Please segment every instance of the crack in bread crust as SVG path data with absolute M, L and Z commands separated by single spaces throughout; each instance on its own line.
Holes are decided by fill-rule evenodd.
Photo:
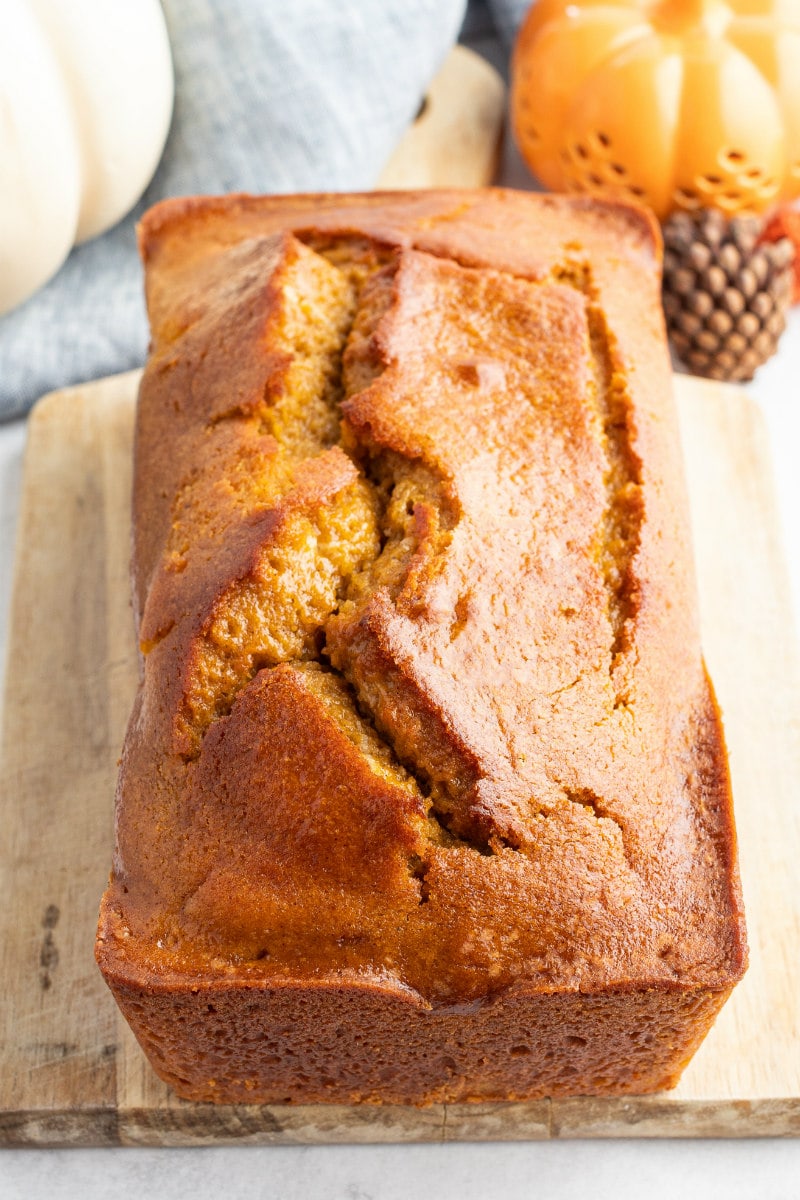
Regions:
M 408 693 L 387 700 L 384 678 L 394 651 L 386 650 L 369 678 L 370 647 L 360 634 L 349 651 L 340 633 L 366 619 L 380 596 L 385 610 L 387 596 L 397 616 L 424 619 L 427 599 L 463 514 L 460 501 L 441 462 L 433 471 L 431 457 L 421 449 L 402 458 L 371 418 L 352 424 L 350 402 L 380 386 L 383 371 L 392 366 L 394 351 L 386 323 L 397 301 L 394 266 L 374 275 L 366 285 L 345 356 L 345 443 L 384 495 L 383 519 L 385 540 L 381 553 L 351 584 L 346 599 L 329 624 L 327 646 L 332 662 L 347 675 L 365 709 L 407 767 L 413 770 L 431 796 L 431 810 L 449 834 L 466 841 L 484 854 L 503 848 L 520 849 L 525 841 L 515 824 L 498 824 L 473 796 L 483 772 L 453 729 L 441 727 L 436 712 L 429 711 L 418 692 L 411 701 L 419 707 L 417 724 L 401 734 L 393 715 L 410 701 Z M 585 333 L 591 370 L 585 387 L 597 415 L 596 439 L 604 454 L 603 483 L 606 498 L 591 553 L 603 578 L 610 629 L 609 672 L 612 676 L 630 647 L 630 628 L 634 618 L 632 566 L 637 546 L 640 488 L 628 436 L 625 379 L 612 373 L 613 349 L 610 335 L 593 300 L 594 288 L 589 270 L 566 264 L 535 284 L 500 271 L 495 276 L 536 290 L 566 285 L 578 292 L 585 307 Z M 503 381 L 498 368 L 479 357 L 454 364 L 461 384 L 491 387 Z M 419 753 L 418 746 L 432 741 L 449 741 L 455 754 L 443 753 L 437 764 Z M 469 606 L 463 593 L 453 604 L 457 616 L 450 640 L 467 624 Z M 580 676 L 550 692 L 555 696 L 580 681 Z M 501 713 L 496 716 L 503 739 L 508 740 Z M 468 268 L 459 268 L 464 279 L 477 275 Z M 395 513 L 394 528 L 387 528 L 387 518 Z
M 362 239 L 306 238 L 299 251 L 307 274 L 286 279 L 270 332 L 282 369 L 272 374 L 259 402 L 218 409 L 207 423 L 207 436 L 218 439 L 230 423 L 253 430 L 270 469 L 259 473 L 257 456 L 246 471 L 225 469 L 235 516 L 274 515 L 265 541 L 253 556 L 246 574 L 230 583 L 215 600 L 196 638 L 176 733 L 185 759 L 196 759 L 208 725 L 229 713 L 237 693 L 260 671 L 284 662 L 319 662 L 324 654 L 349 683 L 360 718 L 381 734 L 397 760 L 414 778 L 436 828 L 435 844 L 466 844 L 485 855 L 525 844 L 514 824 L 503 827 L 484 812 L 477 821 L 467 812 L 482 772 L 465 746 L 443 757 L 438 767 L 418 754 L 419 737 L 400 738 L 382 698 L 336 644 L 327 646 L 328 631 L 358 617 L 377 593 L 387 597 L 398 614 L 411 620 L 425 614 L 426 598 L 461 518 L 461 505 L 445 473 L 425 457 L 370 443 L 371 430 L 342 420 L 341 403 L 371 389 L 390 363 L 382 328 L 396 301 L 398 258 Z M 596 303 L 589 267 L 567 263 L 534 287 L 568 284 L 586 298 L 592 374 L 588 389 L 594 398 L 606 461 L 604 477 L 607 499 L 593 553 L 601 564 L 612 630 L 611 671 L 627 646 L 627 628 L 632 616 L 630 570 L 635 544 L 632 496 L 640 494 L 627 435 L 624 380 L 613 372 L 610 336 Z M 167 570 L 182 572 L 203 507 L 205 483 L 195 473 L 177 489 L 165 557 Z M 296 472 L 314 458 L 344 451 L 353 467 L 322 502 L 279 509 L 293 495 Z M 492 366 L 468 360 L 455 365 L 461 384 L 476 387 L 492 382 Z M 465 595 L 455 601 L 450 640 L 467 624 L 469 608 Z M 313 303 L 300 284 L 303 277 L 315 286 Z M 146 652 L 165 634 L 159 630 L 144 646 Z M 439 718 L 432 712 L 423 724 L 427 731 Z M 209 530 L 212 543 L 225 530 Z M 501 711 L 495 715 L 507 737 Z
M 442 561 L 461 513 L 447 479 L 420 459 L 368 446 L 349 424 L 340 428 L 340 402 L 369 388 L 384 370 L 379 327 L 393 304 L 397 261 L 364 238 L 317 238 L 315 249 L 304 251 L 318 261 L 312 280 L 329 299 L 327 313 L 290 282 L 282 294 L 280 320 L 273 336 L 286 365 L 277 387 L 273 380 L 257 408 L 239 405 L 214 413 L 207 427 L 211 437 L 222 422 L 248 423 L 272 451 L 270 469 L 259 488 L 259 471 L 248 474 L 239 504 L 277 504 L 290 488 L 295 467 L 337 445 L 347 453 L 360 472 L 337 497 L 343 516 L 331 522 L 329 509 L 295 515 L 265 547 L 245 579 L 236 580 L 215 603 L 197 647 L 181 733 L 185 753 L 194 757 L 208 723 L 229 711 L 234 695 L 260 669 L 284 661 L 318 659 L 330 617 L 345 616 L 377 590 L 388 592 L 400 611 L 411 618 L 425 605 L 421 599 L 436 564 Z M 587 322 L 592 351 L 593 391 L 607 463 L 604 478 L 608 498 L 593 552 L 601 564 L 612 631 L 610 670 L 613 676 L 630 644 L 630 631 L 636 608 L 632 568 L 641 517 L 640 477 L 627 430 L 627 394 L 623 375 L 614 369 L 613 346 L 587 265 L 567 262 L 536 286 L 565 282 L 587 298 Z M 177 489 L 165 566 L 174 572 L 182 571 L 196 514 L 182 521 L 182 509 L 191 509 L 193 478 Z M 317 580 L 306 587 L 309 603 L 303 606 L 292 586 L 303 558 L 317 567 Z M 461 378 L 480 385 L 480 364 L 460 364 Z M 326 549 L 339 543 L 354 552 L 335 565 Z M 434 799 L 433 806 L 446 821 L 449 802 Z M 165 633 L 160 629 L 142 644 L 146 653 Z M 274 603 L 286 579 L 289 604 Z M 427 783 L 446 797 L 446 781 Z M 467 623 L 464 598 L 456 625 Z M 624 703 L 627 694 L 618 688 L 616 704 Z M 502 845 L 515 843 L 494 830 Z M 329 539 L 319 522 L 332 526 Z

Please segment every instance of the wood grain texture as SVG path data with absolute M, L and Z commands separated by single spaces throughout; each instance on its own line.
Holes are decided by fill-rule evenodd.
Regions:
M 487 185 L 495 178 L 501 151 L 506 89 L 498 72 L 480 56 L 463 46 L 457 46 L 451 51 L 429 89 L 418 117 L 399 144 L 382 172 L 377 186 L 384 189 L 425 188 L 438 186 L 467 187 Z
M 734 389 L 683 378 L 677 380 L 697 553 L 705 649 L 724 712 L 730 746 L 751 949 L 751 968 L 676 1090 L 652 1097 L 407 1108 L 318 1106 L 218 1107 L 185 1103 L 173 1096 L 151 1071 L 94 966 L 92 951 L 97 908 L 110 862 L 115 767 L 137 676 L 128 584 L 130 465 L 135 373 L 48 396 L 31 419 L 12 613 L 0 779 L 4 836 L 0 853 L 0 969 L 5 984 L 0 1011 L 0 1142 L 25 1145 L 266 1143 L 491 1140 L 589 1136 L 743 1136 L 800 1134 L 800 903 L 794 877 L 800 850 L 800 809 L 792 795 L 800 770 L 800 693 L 787 586 L 779 543 L 764 428 L 753 402 Z

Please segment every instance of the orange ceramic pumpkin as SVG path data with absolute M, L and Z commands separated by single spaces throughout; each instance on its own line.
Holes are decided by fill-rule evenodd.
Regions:
M 775 202 L 800 194 L 800 0 L 537 0 L 520 31 L 513 60 L 512 117 L 520 150 L 534 173 L 553 191 L 587 191 L 649 203 L 662 218 L 673 210 L 714 206 L 729 214 L 741 211 L 760 212 Z

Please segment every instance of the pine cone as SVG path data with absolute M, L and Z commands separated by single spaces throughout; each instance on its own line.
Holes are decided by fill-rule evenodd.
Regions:
M 677 355 L 696 374 L 719 380 L 736 381 L 751 380 L 756 369 L 774 353 L 785 326 L 785 314 L 791 299 L 794 249 L 789 239 L 760 244 L 761 224 L 756 217 L 740 216 L 728 220 L 719 210 L 707 209 L 695 214 L 680 212 L 673 214 L 664 225 L 664 264 L 663 301 L 668 331 Z

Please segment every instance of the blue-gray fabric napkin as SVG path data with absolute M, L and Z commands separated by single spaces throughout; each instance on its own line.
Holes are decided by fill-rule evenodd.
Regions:
M 505 43 L 507 49 L 512 46 L 517 32 L 527 11 L 531 6 L 531 0 L 486 0 L 498 32 Z

